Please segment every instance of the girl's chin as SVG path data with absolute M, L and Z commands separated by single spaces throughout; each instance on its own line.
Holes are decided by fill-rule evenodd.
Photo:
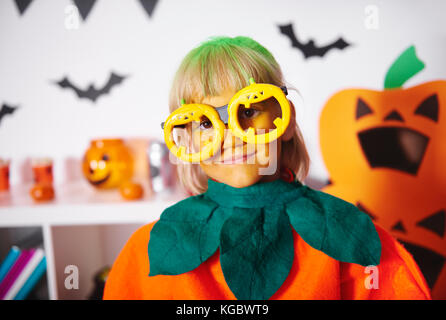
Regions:
M 259 168 L 252 164 L 250 169 L 247 165 L 224 165 L 225 168 L 220 170 L 214 167 L 213 170 L 205 170 L 205 173 L 211 178 L 220 182 L 224 183 L 233 187 L 240 188 L 249 186 L 258 182 L 262 177 L 259 173 Z
M 256 183 L 258 180 L 251 182 L 243 181 L 236 181 L 229 180 L 225 181 L 219 181 L 225 184 L 235 188 L 242 188 L 247 187 Z

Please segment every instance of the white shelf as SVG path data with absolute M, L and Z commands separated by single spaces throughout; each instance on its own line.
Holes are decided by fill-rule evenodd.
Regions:
M 126 223 L 149 222 L 157 220 L 164 209 L 173 204 L 171 201 L 146 201 L 138 203 L 97 204 L 81 205 L 45 205 L 33 207 L 24 207 L 0 208 L 0 226 L 27 226 L 47 224 L 52 226 L 57 225 L 90 224 L 105 224 Z
M 149 189 L 145 186 L 145 195 L 143 199 L 132 201 L 127 201 L 122 198 L 118 190 L 97 190 L 83 181 L 55 187 L 56 196 L 54 200 L 44 203 L 35 203 L 29 195 L 30 185 L 23 185 L 14 187 L 7 193 L 0 194 L 0 227 L 43 225 L 83 225 L 106 224 L 147 223 L 158 219 L 163 210 L 187 196 L 178 192 L 153 195 L 146 193 Z
M 85 294 L 90 290 L 91 280 L 98 267 L 103 266 L 107 256 L 109 265 L 114 260 L 131 233 L 127 233 L 129 224 L 142 225 L 158 219 L 164 209 L 185 198 L 186 195 L 177 191 L 161 193 L 155 195 L 151 194 L 147 183 L 142 183 L 145 193 L 142 199 L 134 201 L 127 201 L 122 198 L 118 190 L 98 190 L 91 186 L 83 179 L 76 182 L 55 186 L 55 200 L 43 203 L 37 203 L 33 201 L 29 194 L 32 184 L 23 184 L 11 187 L 10 191 L 0 193 L 0 227 L 13 228 L 32 226 L 41 226 L 43 234 L 45 251 L 47 262 L 47 277 L 50 300 L 67 297 L 85 298 Z M 80 281 L 83 285 L 83 291 L 78 293 L 67 292 L 64 288 L 64 272 L 65 264 L 74 262 L 79 265 L 82 270 Z M 60 245 L 64 249 L 68 246 L 69 250 L 61 250 Z

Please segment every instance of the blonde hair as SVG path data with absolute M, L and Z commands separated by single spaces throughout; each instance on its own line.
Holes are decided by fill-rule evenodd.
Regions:
M 269 51 L 251 38 L 245 37 L 214 37 L 189 52 L 183 60 L 174 78 L 169 97 L 169 107 L 171 112 L 180 107 L 182 98 L 188 103 L 199 103 L 206 97 L 219 95 L 229 88 L 237 91 L 250 84 L 248 79 L 252 76 L 257 83 L 267 83 L 279 86 L 285 86 L 282 72 L 279 65 Z M 309 159 L 302 135 L 296 122 L 293 122 L 294 130 L 293 137 L 287 141 L 282 141 L 281 165 L 289 168 L 296 174 L 296 178 L 300 181 L 304 181 L 309 169 Z M 192 194 L 200 194 L 207 190 L 207 177 L 198 164 L 179 162 L 177 166 L 177 172 L 181 185 Z

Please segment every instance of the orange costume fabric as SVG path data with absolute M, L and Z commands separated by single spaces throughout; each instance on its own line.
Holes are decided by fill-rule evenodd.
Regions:
M 311 247 L 293 230 L 294 250 L 294 258 L 292 268 L 287 278 L 281 287 L 271 298 L 291 300 L 304 299 L 332 300 L 341 299 L 376 299 L 380 300 L 391 299 L 431 299 L 428 287 L 418 267 L 411 256 L 399 243 L 380 227 L 375 225 L 381 242 L 382 248 L 380 263 L 374 271 L 357 264 L 340 262 L 330 257 L 324 253 Z M 140 228 L 132 235 L 114 263 L 107 280 L 103 298 L 109 300 L 137 300 L 141 299 L 154 300 L 187 300 L 191 299 L 202 300 L 215 300 L 236 299 L 226 283 L 220 264 L 219 251 L 195 269 L 183 274 L 172 276 L 165 275 L 149 276 L 149 262 L 147 249 L 151 230 L 155 222 Z

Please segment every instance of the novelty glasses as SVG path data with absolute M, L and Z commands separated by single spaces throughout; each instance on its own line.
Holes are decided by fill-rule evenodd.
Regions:
M 185 104 L 184 100 L 181 101 L 181 107 L 172 112 L 161 126 L 164 131 L 164 139 L 169 150 L 178 158 L 187 162 L 198 162 L 206 160 L 219 152 L 224 138 L 224 132 L 226 124 L 233 135 L 250 144 L 264 144 L 274 141 L 284 133 L 290 122 L 290 104 L 286 97 L 287 93 L 286 87 L 279 87 L 271 84 L 255 83 L 253 78 L 250 78 L 250 85 L 237 92 L 231 99 L 227 105 L 215 108 L 204 104 Z

